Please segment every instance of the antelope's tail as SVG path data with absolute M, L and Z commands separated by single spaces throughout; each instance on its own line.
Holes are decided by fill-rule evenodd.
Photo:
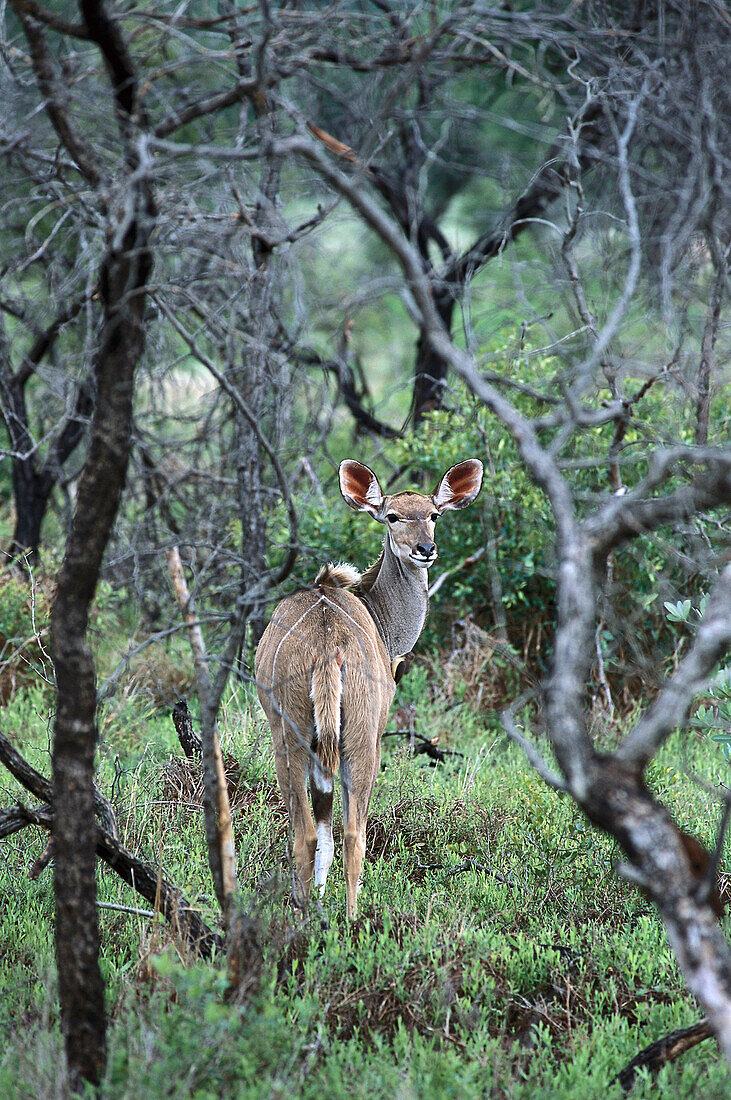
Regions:
M 310 694 L 314 707 L 314 719 L 316 743 L 315 750 L 323 770 L 331 775 L 336 772 L 339 761 L 339 743 L 341 723 L 342 690 L 344 670 L 344 656 L 338 648 L 335 653 L 325 654 L 317 653 L 313 654 L 313 662 Z

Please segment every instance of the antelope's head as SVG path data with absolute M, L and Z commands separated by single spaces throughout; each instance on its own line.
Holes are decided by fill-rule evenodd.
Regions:
M 366 466 L 351 459 L 341 463 L 339 472 L 341 492 L 347 504 L 355 510 L 367 512 L 387 527 L 387 543 L 394 555 L 402 562 L 427 570 L 438 557 L 435 541 L 435 522 L 444 511 L 460 509 L 472 503 L 480 491 L 483 473 L 482 463 L 476 459 L 468 459 L 453 466 L 443 475 L 432 496 L 410 491 L 406 491 L 391 495 L 384 494 L 376 475 Z

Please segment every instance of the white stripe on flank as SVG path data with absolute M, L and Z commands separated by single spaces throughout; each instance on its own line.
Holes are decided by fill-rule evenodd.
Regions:
M 287 629 L 276 648 L 273 660 L 272 669 L 272 683 L 271 690 L 274 691 L 276 682 L 275 671 L 279 652 L 282 646 L 288 637 L 311 612 L 317 608 L 324 598 L 323 596 L 320 596 L 317 602 L 305 611 L 292 626 Z
M 345 616 L 360 632 L 368 641 L 372 649 L 375 662 L 377 663 L 378 659 L 378 654 L 375 644 L 365 628 L 360 624 L 343 608 L 338 604 L 323 595 L 321 598 L 339 613 Z M 374 622 L 374 630 L 376 628 Z

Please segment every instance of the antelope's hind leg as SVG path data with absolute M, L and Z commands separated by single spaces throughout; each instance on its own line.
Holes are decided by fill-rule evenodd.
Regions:
M 321 898 L 324 894 L 328 873 L 333 860 L 334 850 L 332 827 L 333 787 L 333 776 L 322 768 L 317 760 L 310 758 L 309 775 L 310 788 L 317 836 L 317 846 L 315 858 L 314 881 L 315 888 L 319 889 Z
M 346 884 L 346 906 L 348 919 L 355 919 L 357 915 L 357 898 L 366 843 L 366 829 L 370 799 L 380 763 L 380 747 L 372 751 L 364 753 L 354 761 L 341 761 L 341 776 L 343 807 L 343 850 Z
M 284 724 L 279 718 L 280 726 L 275 737 L 275 765 L 282 799 L 288 810 L 292 835 L 292 845 L 296 871 L 296 879 L 293 885 L 294 901 L 304 909 L 308 900 L 315 864 L 315 855 L 318 839 L 308 802 L 306 784 L 308 752 L 306 744 L 292 743 L 294 735 L 282 728 Z

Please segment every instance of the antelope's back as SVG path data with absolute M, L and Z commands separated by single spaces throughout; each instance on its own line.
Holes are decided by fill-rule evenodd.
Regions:
M 312 722 L 311 692 L 313 663 L 317 656 L 324 655 L 340 661 L 342 668 L 342 702 L 344 727 L 352 724 L 383 727 L 395 688 L 386 649 L 369 613 L 359 598 L 344 588 L 325 585 L 299 591 L 284 599 L 276 608 L 258 646 L 255 664 L 255 673 L 259 698 L 271 726 L 273 718 L 283 714 L 286 726 L 295 726 L 303 737 L 309 738 Z

